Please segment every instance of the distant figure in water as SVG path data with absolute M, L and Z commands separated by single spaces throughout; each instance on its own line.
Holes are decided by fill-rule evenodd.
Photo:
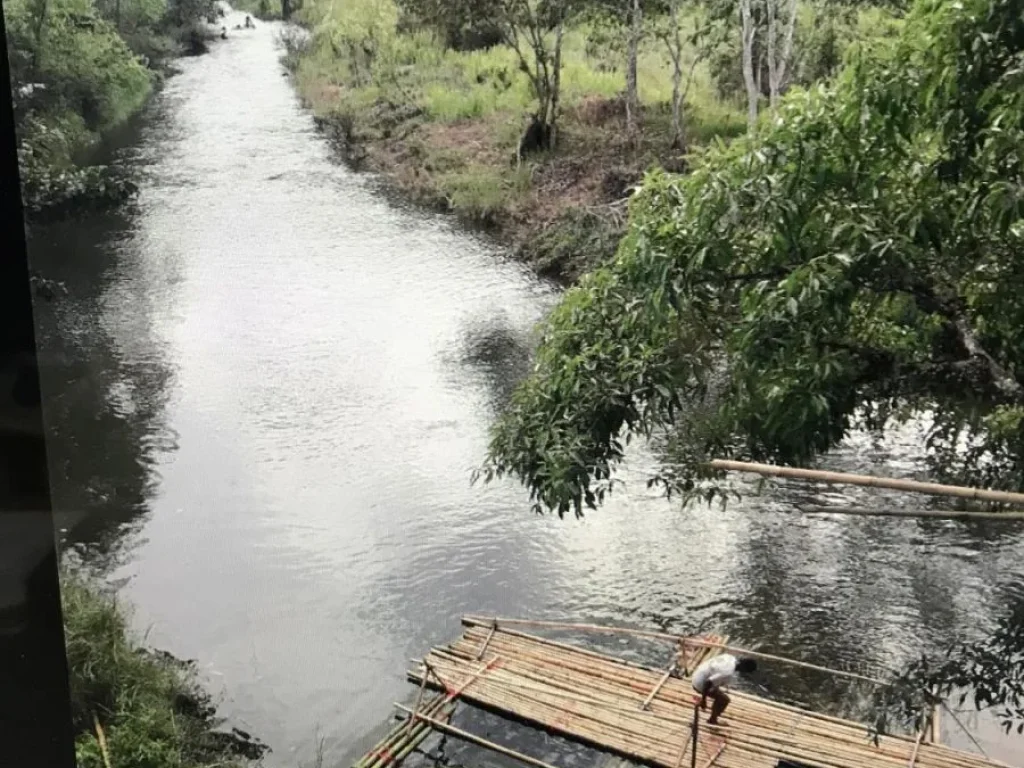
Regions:
M 254 23 L 249 15 L 248 14 L 245 18 L 245 27 L 248 28 L 255 28 L 255 24 Z
M 710 658 L 698 666 L 692 677 L 692 684 L 695 691 L 701 695 L 700 704 L 701 709 L 706 709 L 707 698 L 712 699 L 712 710 L 708 721 L 708 725 L 717 725 L 719 718 L 730 703 L 730 698 L 723 689 L 732 683 L 737 673 L 741 675 L 748 675 L 756 671 L 757 665 L 753 659 L 747 658 L 739 659 L 731 654 L 723 653 Z
M 226 40 L 228 36 L 226 27 L 222 27 L 221 33 L 220 37 L 222 38 L 220 39 Z

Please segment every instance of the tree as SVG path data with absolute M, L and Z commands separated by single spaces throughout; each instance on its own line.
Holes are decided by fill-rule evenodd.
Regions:
M 673 86 L 672 97 L 672 139 L 671 146 L 675 149 L 681 149 L 684 145 L 685 140 L 682 122 L 682 106 L 686 97 L 682 87 L 682 59 L 684 48 L 684 43 L 679 21 L 679 7 L 682 0 L 670 0 L 667 15 L 668 24 L 666 29 L 658 31 L 658 35 L 664 42 L 672 63 L 673 69 L 672 82 Z M 687 87 L 692 79 L 692 75 L 699 57 L 695 55 L 688 80 Z
M 552 138 L 551 145 L 555 142 L 560 101 L 561 79 L 561 56 L 565 21 L 571 8 L 569 0 L 496 0 L 494 21 L 500 32 L 503 42 L 516 53 L 521 69 L 529 79 L 538 102 L 537 118 Z
M 739 0 L 740 29 L 741 33 L 742 69 L 748 104 L 748 123 L 752 129 L 757 122 L 760 88 L 755 78 L 755 58 L 754 49 L 756 38 L 756 27 L 753 13 L 752 0 Z
M 631 0 L 629 7 L 629 17 L 630 21 L 629 30 L 626 75 L 626 97 L 625 101 L 627 122 L 627 132 L 632 142 L 636 144 L 639 139 L 639 131 L 638 122 L 640 115 L 640 104 L 638 88 L 638 77 L 637 72 L 639 47 L 643 31 L 643 15 L 640 0 Z
M 576 3 L 578 8 L 592 24 L 613 28 L 616 37 L 621 34 L 624 42 L 625 56 L 625 96 L 624 100 L 627 134 L 634 145 L 639 141 L 641 110 L 639 95 L 638 68 L 639 51 L 644 32 L 644 5 L 655 5 L 649 0 L 580 0 Z
M 1021 141 L 1024 137 L 1024 21 L 1004 2 L 977 0 L 956 4 L 919 0 L 898 41 L 864 46 L 833 84 L 786 95 L 775 121 L 730 146 L 709 149 L 686 178 L 652 172 L 633 204 L 631 224 L 616 260 L 571 289 L 549 319 L 534 373 L 519 388 L 493 435 L 484 475 L 516 475 L 528 485 L 539 508 L 580 513 L 606 493 L 629 435 L 671 435 L 687 454 L 652 480 L 672 491 L 692 492 L 710 473 L 702 464 L 711 454 L 802 464 L 835 446 L 858 423 L 874 428 L 930 412 L 933 421 L 925 449 L 938 476 L 1008 489 L 1024 487 L 1024 262 L 1016 256 L 1024 242 Z
M 682 110 L 698 64 L 707 58 L 720 41 L 714 31 L 722 28 L 713 17 L 706 17 L 692 35 L 684 37 L 680 23 L 680 14 L 683 0 L 668 0 L 663 19 L 655 27 L 655 36 L 664 43 L 673 67 L 672 80 L 673 88 L 671 105 L 672 109 L 672 139 L 671 146 L 676 150 L 686 147 L 685 130 L 683 125 Z M 683 56 L 688 47 L 692 49 L 693 55 L 684 82 Z
M 780 94 L 786 80 L 793 53 L 793 41 L 797 20 L 798 0 L 766 0 L 767 32 L 767 54 L 770 102 L 773 109 L 777 106 Z
M 499 5 L 493 0 L 398 0 L 397 4 L 403 11 L 402 27 L 409 29 L 425 26 L 437 29 L 441 34 L 446 47 L 456 50 L 466 51 L 489 47 L 501 42 L 501 36 L 494 22 L 494 17 Z
M 793 43 L 797 20 L 798 0 L 738 0 L 738 6 L 743 78 L 747 96 L 748 120 L 752 127 L 757 119 L 760 97 L 764 90 L 763 73 L 767 70 L 767 82 L 770 104 L 774 109 L 785 86 L 793 55 Z

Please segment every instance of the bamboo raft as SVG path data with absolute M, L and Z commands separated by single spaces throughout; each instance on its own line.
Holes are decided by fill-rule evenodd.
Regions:
M 689 639 L 684 645 L 683 668 L 655 669 L 512 629 L 497 620 L 464 617 L 465 633 L 448 646 L 434 648 L 407 673 L 421 688 L 414 708 L 396 705 L 410 716 L 401 728 L 416 729 L 421 724 L 511 756 L 536 768 L 555 768 L 546 763 L 477 737 L 438 719 L 440 710 L 457 699 L 636 762 L 659 768 L 907 768 L 992 768 L 1006 764 L 939 744 L 921 732 L 916 738 L 887 736 L 876 745 L 869 739 L 864 725 L 737 692 L 718 727 L 706 724 L 707 712 L 700 711 L 688 676 L 699 663 L 724 649 L 727 639 L 715 636 Z M 419 706 L 427 687 L 444 691 L 425 708 Z M 379 768 L 383 764 L 360 761 L 359 768 Z M 636 632 L 653 639 L 678 636 Z

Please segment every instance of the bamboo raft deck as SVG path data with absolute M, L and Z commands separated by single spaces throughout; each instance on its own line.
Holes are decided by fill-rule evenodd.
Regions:
M 925 740 L 923 733 L 915 737 L 883 737 L 877 747 L 868 739 L 865 725 L 735 692 L 719 727 L 706 724 L 707 713 L 695 708 L 695 696 L 688 675 L 698 663 L 718 652 L 725 639 L 717 637 L 700 638 L 708 647 L 689 646 L 690 654 L 676 677 L 667 669 L 659 670 L 504 627 L 497 623 L 466 617 L 464 634 L 450 645 L 434 649 L 408 673 L 409 679 L 420 684 L 420 698 L 427 687 L 445 690 L 445 701 L 461 700 L 655 768 L 776 768 L 791 765 L 801 768 L 991 768 L 1005 764 Z M 435 727 L 495 749 L 501 748 L 436 721 Z M 544 762 L 505 750 L 522 761 L 540 768 L 552 768 Z M 696 756 L 692 753 L 694 720 L 698 718 Z M 417 714 L 408 721 L 432 722 Z

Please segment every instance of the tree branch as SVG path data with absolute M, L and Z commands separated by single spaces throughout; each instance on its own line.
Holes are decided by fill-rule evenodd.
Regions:
M 991 384 L 1000 395 L 1011 402 L 1024 404 L 1024 385 L 985 349 L 973 328 L 964 303 L 960 297 L 945 300 L 939 296 L 932 286 L 914 278 L 895 282 L 896 287 L 914 297 L 925 311 L 942 316 L 962 348 L 965 358 L 960 361 L 966 363 L 975 361 L 983 366 L 991 380 Z M 964 371 L 969 366 L 963 366 Z

